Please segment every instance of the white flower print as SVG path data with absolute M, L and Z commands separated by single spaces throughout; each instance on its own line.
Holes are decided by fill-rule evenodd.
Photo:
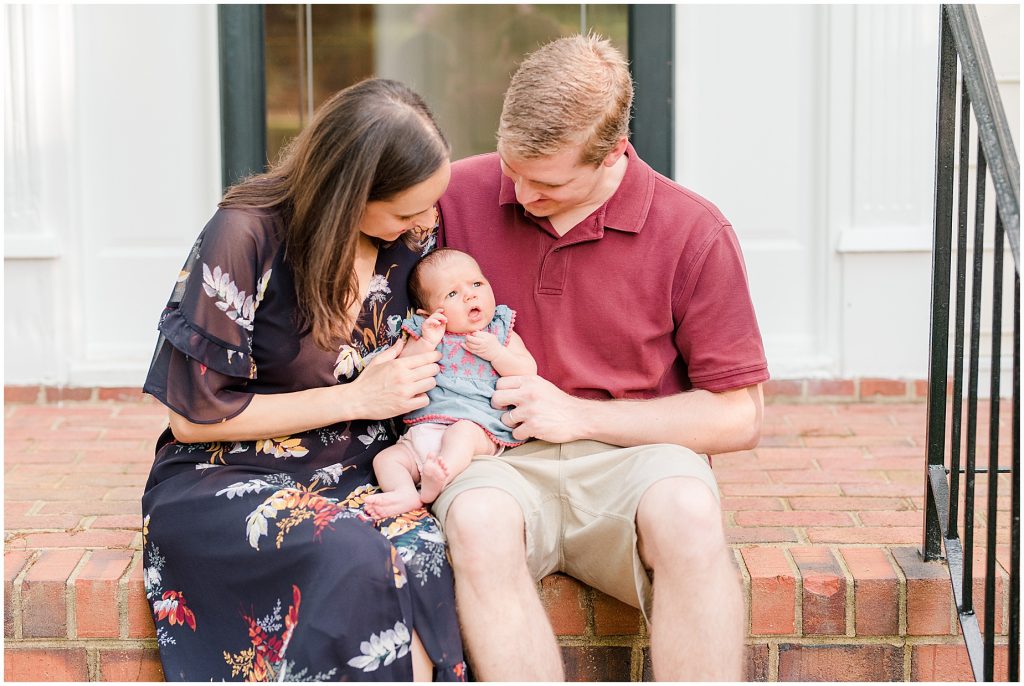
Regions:
M 370 425 L 367 429 L 367 434 L 361 435 L 358 436 L 358 440 L 367 446 L 371 445 L 375 440 L 384 441 L 388 441 L 388 435 L 385 426 L 381 423 L 377 423 Z
M 325 485 L 334 485 L 339 483 L 342 473 L 348 469 L 354 468 L 354 465 L 345 466 L 340 463 L 336 463 L 322 468 L 314 472 L 314 478 L 318 480 Z
M 264 490 L 275 487 L 261 479 L 253 479 L 246 482 L 237 482 L 217 492 L 215 495 L 227 495 L 229 500 L 235 497 L 240 497 L 249 493 L 258 493 Z
M 421 256 L 425 256 L 429 253 L 435 248 L 436 244 L 436 234 L 431 234 L 424 244 L 421 252 Z
M 344 377 L 350 379 L 361 371 L 364 367 L 364 361 L 363 357 L 357 349 L 349 345 L 343 345 L 336 360 L 334 372 L 335 377 L 340 378 Z
M 264 295 L 272 270 L 267 270 L 257 283 L 257 292 L 255 298 L 238 288 L 228 272 L 223 272 L 220 266 L 215 266 L 212 271 L 207 264 L 203 262 L 203 289 L 206 294 L 217 299 L 216 306 L 237 324 L 247 331 L 252 332 L 252 325 L 256 310 Z
M 390 340 L 396 339 L 401 334 L 401 324 L 403 320 L 400 315 L 395 314 L 388 317 L 387 322 L 387 335 Z
M 162 581 L 162 577 L 158 568 L 154 567 L 146 567 L 144 570 L 144 586 L 147 590 L 161 586 Z
M 409 630 L 402 622 L 398 620 L 393 629 L 389 629 L 378 634 L 371 634 L 370 639 L 361 643 L 360 648 L 362 654 L 349 660 L 347 665 L 360 669 L 366 672 L 374 671 L 382 665 L 386 666 L 398 659 L 404 657 L 409 653 L 411 638 Z
M 377 304 L 385 302 L 391 293 L 389 284 L 385 276 L 376 273 L 372 278 L 369 286 L 367 298 L 370 303 Z

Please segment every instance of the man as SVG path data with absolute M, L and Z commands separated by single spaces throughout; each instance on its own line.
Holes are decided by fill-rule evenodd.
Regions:
M 551 572 L 562 571 L 642 610 L 650 625 L 654 675 L 661 680 L 740 680 L 744 631 L 741 587 L 724 534 L 715 481 L 705 455 L 752 448 L 759 439 L 762 411 L 761 383 L 769 377 L 739 247 L 731 227 L 713 205 L 650 169 L 626 141 L 633 86 L 623 56 L 597 36 L 573 36 L 543 46 L 523 61 L 506 93 L 496 152 L 455 163 L 449 190 L 440 203 L 443 241 L 474 255 L 491 281 L 497 298 L 517 311 L 516 329 L 538 362 L 539 375 L 501 378 L 492 402 L 517 437 L 538 439 L 494 458 L 477 458 L 434 503 L 451 545 L 459 614 L 475 676 L 485 680 L 558 680 L 564 678 L 559 651 L 534 583 Z

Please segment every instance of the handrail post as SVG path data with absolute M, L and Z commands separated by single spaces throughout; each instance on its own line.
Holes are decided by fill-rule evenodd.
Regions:
M 944 465 L 946 393 L 952 236 L 953 186 L 956 74 L 956 51 L 947 25 L 946 10 L 944 6 L 940 11 L 939 59 L 936 140 L 934 233 L 929 361 L 929 384 L 927 418 L 927 459 L 924 494 L 925 499 L 922 553 L 925 561 L 942 558 L 942 539 L 938 512 L 928 476 L 930 467 Z

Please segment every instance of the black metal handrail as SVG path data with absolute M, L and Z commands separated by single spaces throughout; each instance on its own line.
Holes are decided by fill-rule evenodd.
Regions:
M 937 117 L 934 232 L 924 528 L 923 553 L 926 559 L 939 559 L 945 550 L 957 611 L 975 679 L 994 680 L 995 657 L 999 473 L 1010 473 L 1011 482 L 1008 656 L 1006 680 L 1019 681 L 1020 625 L 1020 512 L 1019 219 L 1019 164 L 976 11 L 972 5 L 943 5 L 941 10 Z M 991 299 L 992 330 L 989 395 L 988 469 L 977 467 L 978 387 L 985 241 L 986 178 L 991 180 L 995 198 Z M 1000 383 L 1002 344 L 1004 242 L 1007 238 L 1013 258 L 1014 282 L 1013 292 L 1012 415 L 1009 467 L 1000 467 Z M 976 474 L 987 474 L 987 508 L 985 521 L 984 636 L 979 628 L 973 595 Z M 972 111 L 976 122 L 977 162 L 973 203 L 975 212 L 972 244 L 968 245 L 970 123 Z M 954 201 L 957 209 L 956 280 L 951 389 L 948 376 L 950 361 L 949 343 Z M 969 249 L 973 252 L 970 286 L 971 307 L 966 408 L 964 404 L 964 358 Z M 961 474 L 965 474 L 963 493 L 963 540 L 959 535 Z M 954 158 L 959 147 L 958 184 L 954 195 Z M 952 408 L 947 419 L 947 390 L 951 390 Z M 961 443 L 966 450 L 966 467 L 961 468 Z M 956 105 L 958 65 L 960 74 L 959 109 Z M 947 424 L 950 428 L 947 461 Z M 962 423 L 966 409 L 966 431 Z

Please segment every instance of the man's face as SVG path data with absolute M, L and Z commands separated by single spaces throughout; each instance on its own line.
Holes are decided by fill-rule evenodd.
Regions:
M 549 217 L 567 212 L 591 203 L 595 200 L 603 166 L 579 164 L 583 145 L 571 146 L 553 155 L 539 158 L 523 159 L 506 152 L 498 145 L 502 173 L 514 183 L 517 201 L 529 212 L 536 217 Z

